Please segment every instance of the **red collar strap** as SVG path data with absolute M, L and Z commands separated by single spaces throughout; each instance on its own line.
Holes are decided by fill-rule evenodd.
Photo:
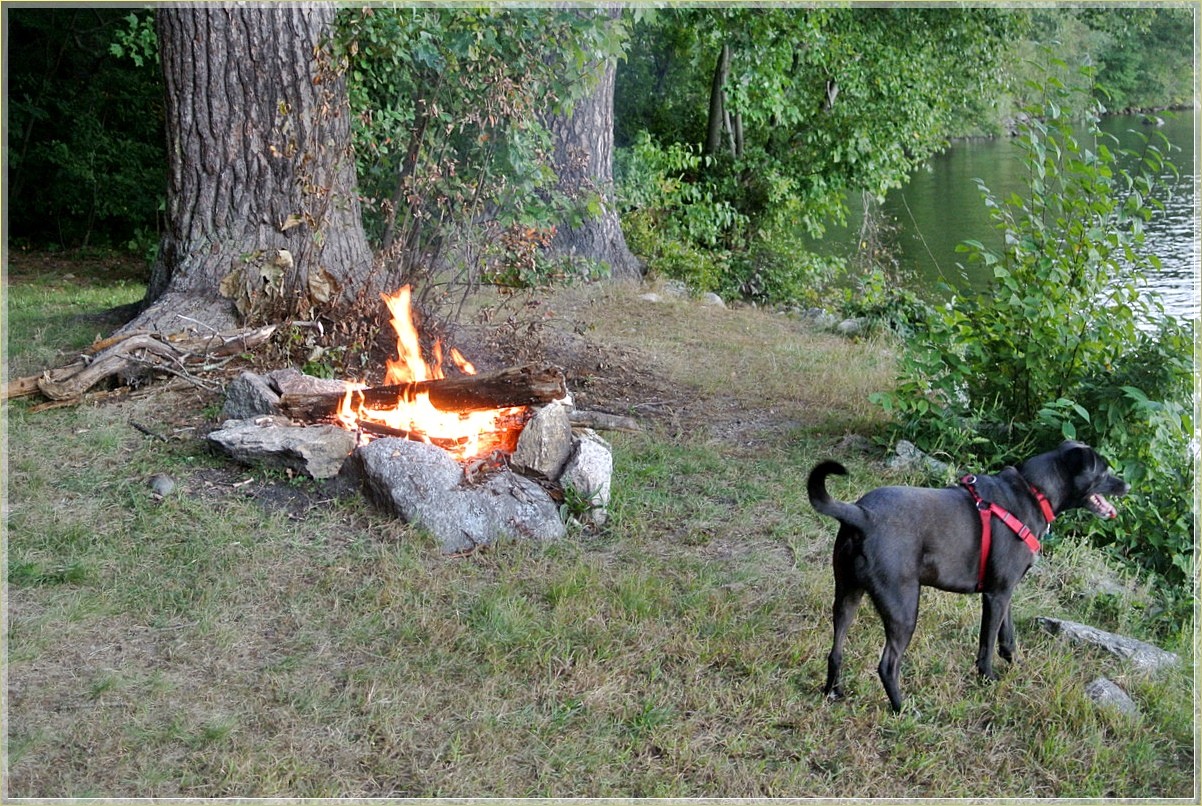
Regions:
M 991 545 L 992 517 L 997 517 L 1021 539 L 1034 554 L 1040 552 L 1041 544 L 1029 528 L 1018 518 L 998 504 L 983 500 L 976 489 L 976 476 L 968 475 L 961 479 L 961 484 L 969 491 L 980 514 L 982 522 L 981 552 L 979 567 L 977 590 L 982 590 L 984 585 L 987 561 Z M 1027 484 L 1036 499 L 1047 523 L 1046 533 L 1055 517 L 1052 507 L 1045 496 L 1032 485 Z

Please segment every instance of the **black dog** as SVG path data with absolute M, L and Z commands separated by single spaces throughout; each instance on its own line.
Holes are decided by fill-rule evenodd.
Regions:
M 1065 442 L 1057 448 L 993 476 L 965 477 L 961 486 L 938 489 L 893 486 L 874 489 L 852 504 L 831 499 L 824 486 L 827 475 L 848 473 L 837 461 L 822 462 L 810 473 L 807 490 L 814 509 L 841 522 L 834 546 L 834 641 L 829 657 L 825 692 L 832 697 L 842 697 L 839 681 L 843 642 L 863 593 L 867 591 L 885 626 L 886 640 L 878 671 L 894 712 L 900 711 L 899 664 L 915 629 L 921 585 L 959 593 L 982 592 L 983 613 L 976 667 L 985 678 L 996 679 L 991 660 L 995 645 L 1002 658 L 1013 661 L 1015 644 L 1009 603 L 1015 586 L 1031 566 L 1041 537 L 1056 514 L 1081 506 L 1104 518 L 1114 518 L 1117 512 L 1104 496 L 1127 494 L 1129 486 L 1110 472 L 1106 459 L 1080 442 Z M 990 531 L 992 548 L 983 548 L 986 531 Z

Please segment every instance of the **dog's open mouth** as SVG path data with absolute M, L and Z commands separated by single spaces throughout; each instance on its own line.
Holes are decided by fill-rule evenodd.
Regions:
M 1109 519 L 1117 517 L 1117 509 L 1103 496 L 1095 493 L 1090 495 L 1086 500 L 1087 508 L 1095 514 L 1100 517 Z

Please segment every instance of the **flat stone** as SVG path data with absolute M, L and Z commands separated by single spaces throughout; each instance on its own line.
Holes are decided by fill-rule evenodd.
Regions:
M 219 448 L 232 458 L 245 464 L 280 467 L 297 471 L 318 479 L 332 478 L 338 474 L 343 463 L 356 446 L 356 437 L 344 429 L 330 425 L 315 425 L 299 427 L 286 418 L 279 416 L 262 416 L 251 419 L 226 421 L 222 427 L 207 436 L 207 441 Z
M 540 408 L 523 428 L 510 462 L 519 472 L 539 474 L 550 480 L 558 479 L 572 453 L 573 447 L 572 426 L 567 408 L 557 401 Z
M 610 498 L 613 463 L 611 446 L 591 429 L 583 429 L 574 441 L 575 449 L 560 478 L 560 482 L 565 488 L 571 487 L 592 506 L 585 519 L 594 526 L 602 526 L 607 519 Z
M 1129 660 L 1134 666 L 1143 671 L 1152 672 L 1180 664 L 1179 656 L 1155 646 L 1129 637 L 1108 632 L 1086 625 L 1070 621 L 1046 617 L 1039 617 L 1035 620 L 1048 632 L 1062 637 L 1074 643 L 1084 643 L 1100 647 L 1119 657 Z
M 425 529 L 437 540 L 442 551 L 449 554 L 469 551 L 504 538 L 540 540 L 560 539 L 567 533 L 554 500 L 535 482 L 509 471 L 496 472 L 479 485 L 467 485 L 461 468 L 445 451 L 435 446 L 401 439 L 389 438 L 376 440 L 354 451 L 341 474 L 362 488 L 369 500 L 396 517 Z
M 1123 689 L 1112 681 L 1102 676 L 1092 681 L 1086 686 L 1085 691 L 1091 700 L 1101 708 L 1115 711 L 1124 715 L 1134 717 L 1140 713 L 1137 705 Z

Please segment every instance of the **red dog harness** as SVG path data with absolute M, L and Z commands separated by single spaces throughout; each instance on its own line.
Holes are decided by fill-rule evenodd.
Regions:
M 982 521 L 981 555 L 980 559 L 977 590 L 982 591 L 984 583 L 987 561 L 991 545 L 991 527 L 993 517 L 997 517 L 1021 539 L 1033 553 L 1039 553 L 1041 546 L 1040 542 L 1026 525 L 1014 515 L 996 503 L 983 500 L 976 489 L 977 478 L 973 475 L 967 475 L 961 479 L 961 483 L 969 492 L 973 498 Z M 1055 517 L 1052 507 L 1045 496 L 1031 484 L 1027 485 L 1039 504 L 1049 528 Z

